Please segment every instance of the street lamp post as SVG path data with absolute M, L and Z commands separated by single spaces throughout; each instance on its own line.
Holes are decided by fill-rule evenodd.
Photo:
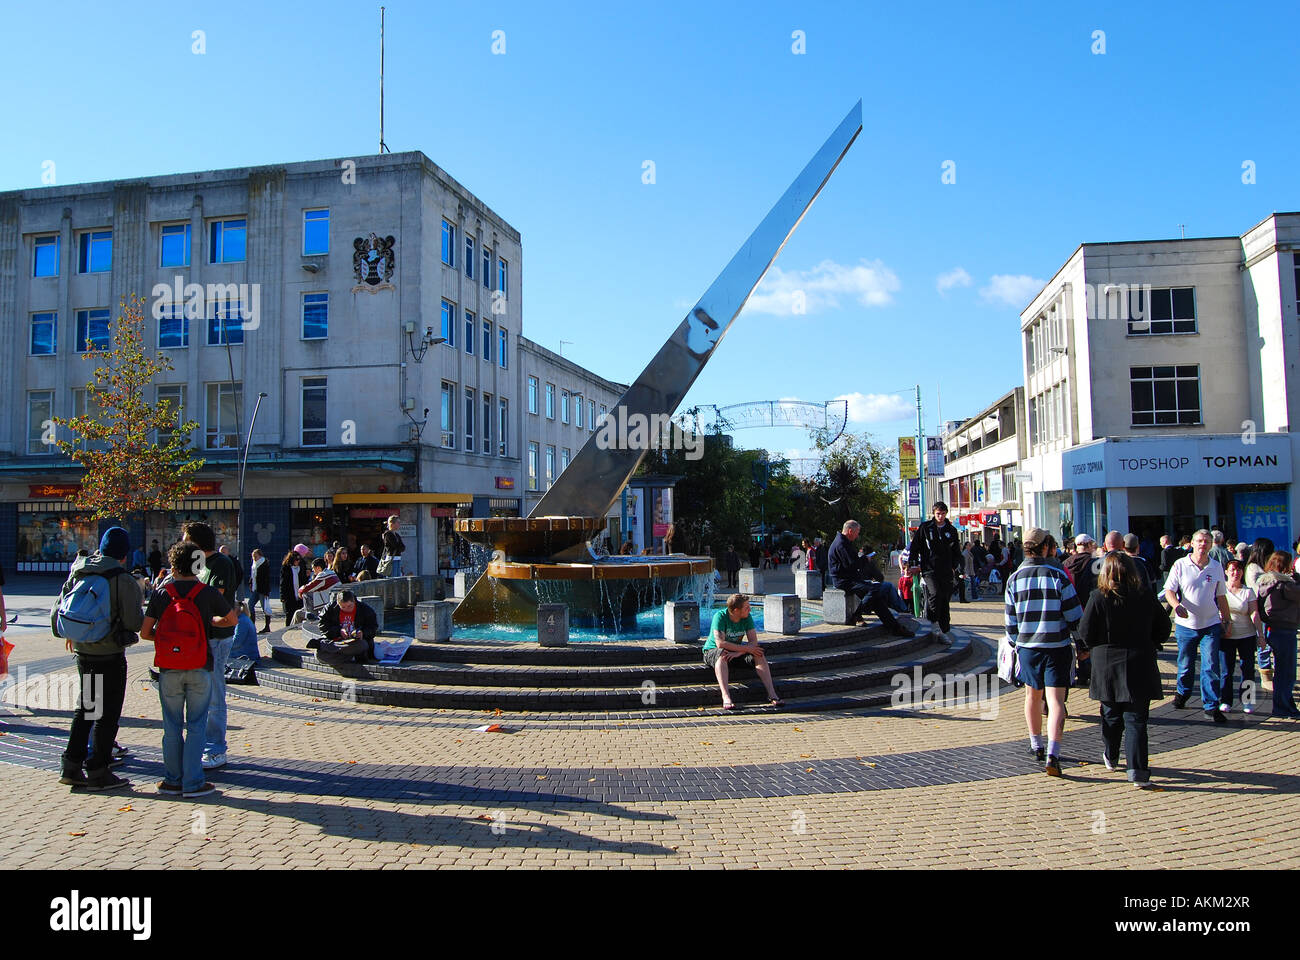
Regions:
M 239 475 L 239 507 L 237 517 L 237 547 L 236 564 L 243 563 L 240 559 L 244 554 L 244 489 L 246 468 L 251 439 L 261 401 L 269 395 L 265 392 L 259 392 L 251 419 L 248 433 L 245 440 Z

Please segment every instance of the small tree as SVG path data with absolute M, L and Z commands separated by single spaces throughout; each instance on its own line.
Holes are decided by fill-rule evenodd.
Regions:
M 206 461 L 192 457 L 190 434 L 200 426 L 195 420 L 177 424 L 179 412 L 169 399 L 150 405 L 145 392 L 160 372 L 174 370 L 170 359 L 159 351 L 147 356 L 143 349 L 144 299 L 134 295 L 121 303 L 121 316 L 112 329 L 112 349 L 83 356 L 101 361 L 86 389 L 87 413 L 71 418 L 53 418 L 56 425 L 70 429 L 76 440 L 56 440 L 58 448 L 86 470 L 80 490 L 68 499 L 78 508 L 90 511 L 94 519 L 123 519 L 136 512 L 168 509 L 191 490 L 194 475 Z

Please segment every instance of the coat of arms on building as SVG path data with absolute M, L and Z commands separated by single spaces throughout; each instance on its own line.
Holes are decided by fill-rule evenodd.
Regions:
M 394 270 L 394 253 L 395 239 L 392 235 L 382 238 L 373 232 L 364 238 L 359 237 L 354 240 L 354 273 L 357 283 L 352 292 L 364 291 L 373 293 L 386 289 L 395 289 L 390 281 Z

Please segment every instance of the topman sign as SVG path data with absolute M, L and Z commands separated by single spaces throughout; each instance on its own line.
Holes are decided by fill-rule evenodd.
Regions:
M 1239 435 L 1110 439 L 1065 451 L 1062 460 L 1065 486 L 1070 489 L 1084 489 L 1159 486 L 1230 485 L 1261 483 L 1286 483 L 1292 480 L 1290 440 L 1288 436 L 1256 434 L 1251 444 Z

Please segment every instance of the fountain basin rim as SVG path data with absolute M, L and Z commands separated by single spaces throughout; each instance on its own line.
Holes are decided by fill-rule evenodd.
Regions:
M 488 576 L 498 579 L 517 580 L 647 580 L 712 573 L 713 561 L 709 558 L 681 558 L 666 557 L 654 559 L 638 557 L 615 562 L 591 564 L 565 563 L 531 563 L 504 561 L 492 561 L 487 568 Z

